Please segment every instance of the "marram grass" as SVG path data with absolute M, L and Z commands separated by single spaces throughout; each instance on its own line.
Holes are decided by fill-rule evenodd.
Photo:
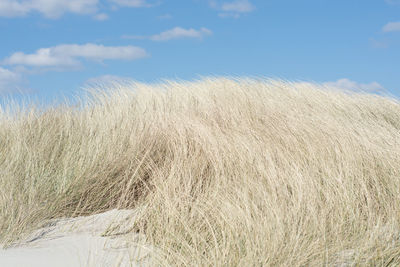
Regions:
M 83 99 L 78 107 L 65 105 L 41 111 L 31 107 L 12 111 L 0 110 L 0 241 L 8 246 L 50 219 L 93 214 L 116 208 L 144 210 L 131 230 L 144 234 L 147 242 L 157 248 L 160 264 L 175 266 L 322 266 L 363 265 L 400 266 L 400 103 L 392 98 L 363 93 L 345 92 L 312 84 L 256 79 L 211 78 L 195 82 L 169 82 L 153 85 L 135 83 L 112 86 L 109 91 L 103 88 L 92 89 L 89 98 Z

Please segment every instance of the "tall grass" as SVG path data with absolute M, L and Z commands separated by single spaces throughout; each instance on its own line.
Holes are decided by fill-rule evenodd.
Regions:
M 268 80 L 219 78 L 190 82 L 167 82 L 156 85 L 134 84 L 113 86 L 112 90 L 92 89 L 90 97 L 82 100 L 79 107 L 57 107 L 43 111 L 32 108 L 12 112 L 0 111 L 0 239 L 6 245 L 52 218 L 93 214 L 114 208 L 133 209 L 142 206 L 143 212 L 131 229 L 145 234 L 147 241 L 155 247 L 163 265 L 202 266 L 287 266 L 361 264 L 400 266 L 400 104 L 396 99 L 362 93 L 344 92 L 317 85 Z

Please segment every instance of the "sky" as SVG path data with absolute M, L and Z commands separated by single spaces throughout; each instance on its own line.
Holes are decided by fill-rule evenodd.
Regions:
M 165 79 L 180 80 L 193 80 L 209 76 L 259 77 L 314 82 L 350 89 L 360 89 L 372 92 L 386 92 L 400 98 L 400 0 L 190 0 L 0 0 L 0 99 L 26 97 L 34 98 L 46 104 L 59 102 L 82 93 L 84 88 L 91 84 L 130 79 L 141 82 L 158 82 Z

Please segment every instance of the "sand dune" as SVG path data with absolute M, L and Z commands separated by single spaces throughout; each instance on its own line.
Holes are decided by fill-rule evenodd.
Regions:
M 0 252 L 0 266 L 82 266 L 145 265 L 152 261 L 164 266 L 400 266 L 400 101 L 387 96 L 340 90 L 329 85 L 262 79 L 231 79 L 220 77 L 191 82 L 168 81 L 155 84 L 130 83 L 91 88 L 76 106 L 62 105 L 43 110 L 34 106 L 19 107 L 12 104 L 0 111 L 0 242 L 8 246 L 34 229 L 40 229 L 16 247 Z M 150 244 L 146 251 L 139 250 L 136 243 Z
M 135 217 L 135 212 L 130 210 L 114 210 L 116 209 L 104 213 L 83 217 L 61 219 L 53 221 L 46 226 L 35 232 L 16 246 L 6 249 L 0 250 L 0 266 L 29 266 L 33 267 L 54 266 L 143 266 L 149 265 L 149 261 L 151 248 L 137 244 L 140 238 L 138 234 L 127 233 L 128 229 Z M 119 229 L 111 235 L 103 236 L 108 230 L 116 227 Z

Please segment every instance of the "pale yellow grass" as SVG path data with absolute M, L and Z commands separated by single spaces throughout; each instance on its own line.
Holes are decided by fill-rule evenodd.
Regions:
M 143 212 L 131 229 L 145 235 L 148 243 L 157 248 L 160 265 L 197 266 L 319 266 L 365 265 L 400 266 L 400 104 L 396 99 L 361 93 L 343 92 L 311 84 L 265 80 L 220 78 L 191 82 L 166 82 L 158 85 L 130 84 L 112 86 L 111 90 L 92 90 L 92 95 L 77 107 L 56 107 L 43 112 L 31 108 L 8 112 L 0 110 L 0 238 L 3 243 L 10 244 L 50 219 L 93 214 L 116 208 L 127 209 L 143 208 Z

